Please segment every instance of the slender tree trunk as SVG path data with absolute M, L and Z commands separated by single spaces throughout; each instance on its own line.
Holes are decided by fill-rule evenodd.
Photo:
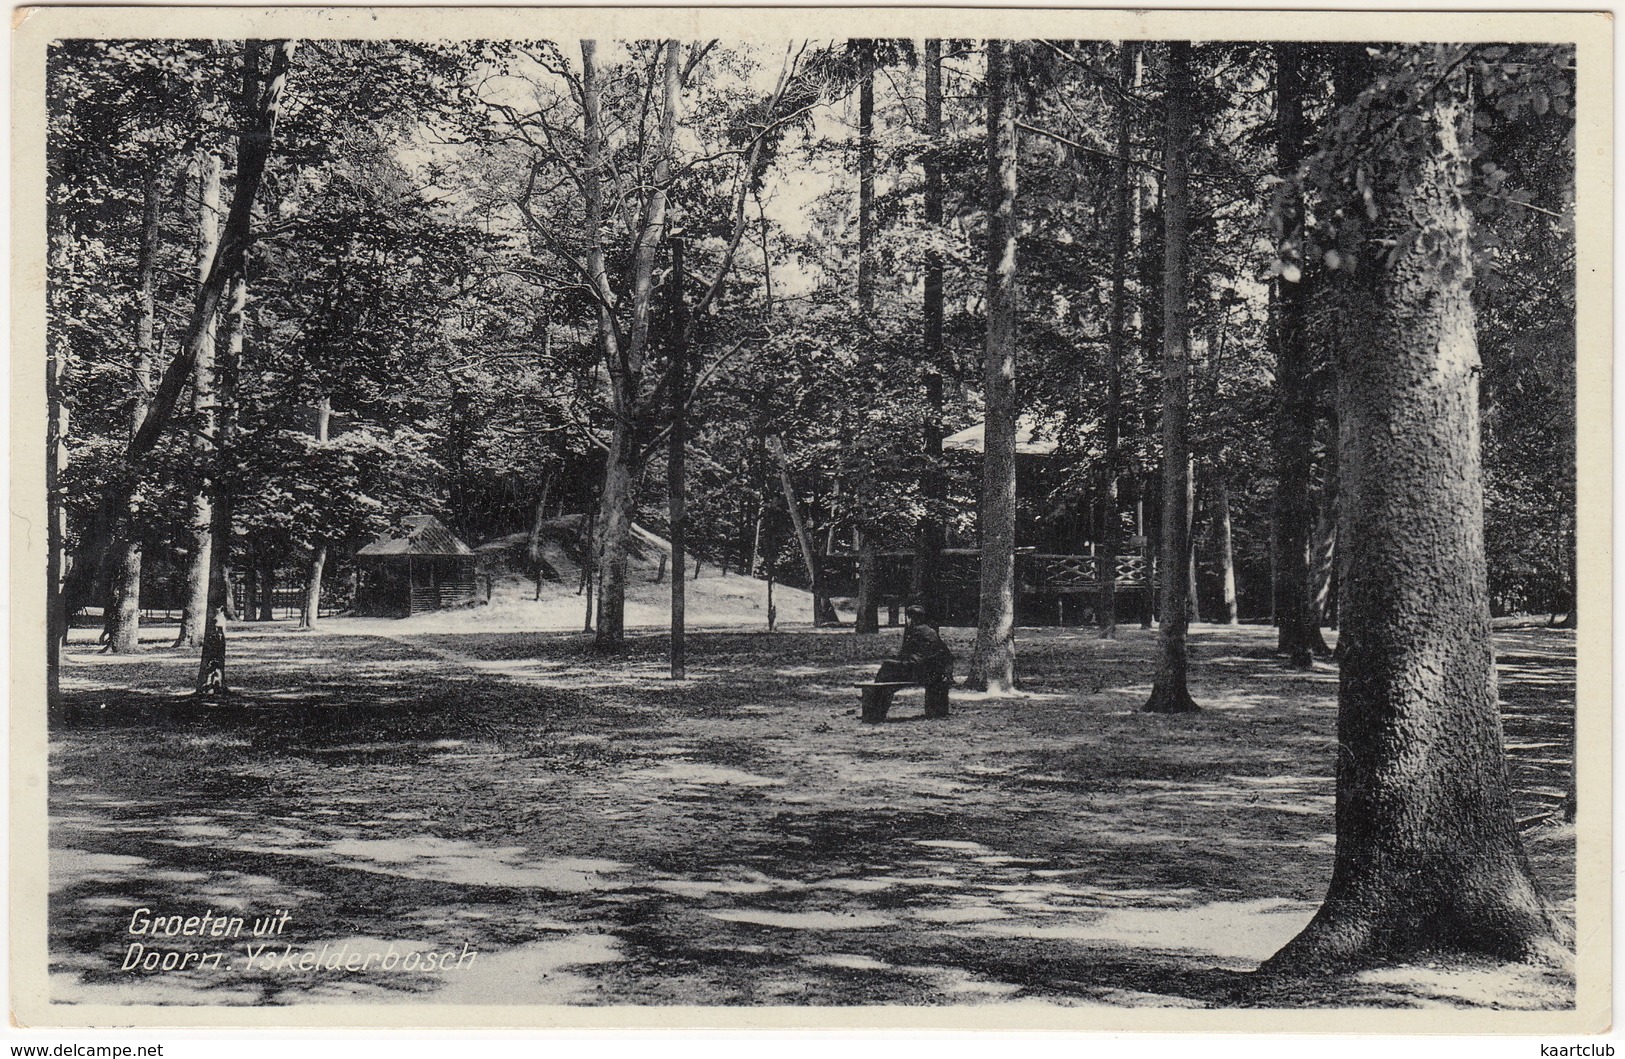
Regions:
M 299 628 L 315 629 L 319 621 L 323 573 L 328 554 L 326 543 L 319 543 L 314 547 L 307 571 L 304 604 Z M 325 448 L 328 442 L 331 411 L 331 398 L 323 396 L 318 401 L 315 408 L 315 439 L 319 450 Z
M 1280 557 L 1281 548 L 1280 505 L 1272 500 L 1269 519 L 1270 621 L 1277 631 L 1277 654 L 1287 653 L 1287 636 L 1282 627 L 1283 605 L 1283 581 Z M 1267 309 L 1266 338 L 1270 348 L 1279 357 L 1280 331 L 1279 283 L 1272 282 L 1267 285 Z M 1272 427 L 1272 444 L 1279 442 L 1279 413 Z
M 1115 170 L 1111 301 L 1109 323 L 1106 406 L 1104 420 L 1105 440 L 1102 474 L 1104 480 L 1103 513 L 1099 554 L 1099 588 L 1096 607 L 1101 639 L 1117 638 L 1116 581 L 1117 554 L 1121 549 L 1119 506 L 1120 451 L 1122 427 L 1122 367 L 1126 347 L 1127 279 L 1131 218 L 1130 167 L 1132 115 L 1126 98 L 1118 104 L 1117 155 Z M 1126 41 L 1119 46 L 1118 88 L 1126 95 L 1133 80 L 1137 47 L 1136 42 Z
M 1189 622 L 1201 622 L 1198 578 L 1197 519 L 1198 490 L 1195 458 L 1191 457 L 1187 462 L 1186 490 L 1187 546 L 1187 591 Z
M 1458 954 L 1499 959 L 1565 958 L 1557 924 L 1533 879 L 1514 819 L 1496 692 L 1484 547 L 1479 411 L 1479 360 L 1471 295 L 1470 215 L 1463 201 L 1471 167 L 1466 157 L 1467 76 L 1456 67 L 1460 46 L 1440 45 L 1377 58 L 1377 85 L 1412 72 L 1398 63 L 1420 60 L 1435 86 L 1420 104 L 1408 103 L 1423 129 L 1369 165 L 1375 216 L 1368 230 L 1343 232 L 1344 243 L 1361 247 L 1351 302 L 1361 315 L 1346 322 L 1362 340 L 1339 357 L 1339 403 L 1347 445 L 1340 466 L 1345 487 L 1340 538 L 1351 557 L 1340 629 L 1346 648 L 1339 684 L 1336 843 L 1332 878 L 1322 907 L 1308 926 L 1265 966 L 1274 971 L 1338 973 L 1368 963 Z
M 1129 271 L 1134 287 L 1129 292 L 1129 333 L 1136 337 L 1132 347 L 1125 341 L 1125 353 L 1131 348 L 1137 351 L 1142 365 L 1148 366 L 1155 355 L 1152 340 L 1152 328 L 1147 325 L 1146 305 L 1147 279 L 1145 264 L 1143 203 L 1146 191 L 1144 174 L 1130 167 L 1130 192 Z M 1142 539 L 1140 551 L 1145 561 L 1146 586 L 1141 594 L 1140 623 L 1142 630 L 1150 630 L 1153 624 L 1156 595 L 1153 580 L 1157 546 L 1148 533 L 1145 506 L 1149 480 L 1143 473 L 1136 476 L 1136 535 Z M 1145 53 L 1142 48 L 1136 47 L 1133 58 L 1133 86 L 1138 90 L 1144 82 Z M 1128 408 L 1120 406 L 1126 414 Z
M 130 527 L 123 526 L 145 464 L 167 426 L 189 377 L 207 330 L 215 318 L 230 278 L 239 272 L 250 237 L 253 206 L 271 148 L 295 44 L 287 40 L 274 45 L 269 70 L 262 79 L 258 62 L 266 42 L 248 40 L 244 45 L 244 78 L 255 83 L 254 102 L 244 107 L 237 152 L 237 178 L 230 207 L 208 277 L 197 292 L 184 337 L 153 392 L 147 411 L 126 447 L 124 472 L 114 479 L 100 507 L 107 519 L 98 518 L 92 540 L 83 546 L 85 555 L 120 555 L 123 542 L 131 539 Z M 105 536 L 111 541 L 105 546 L 98 542 Z
M 1013 78 L 1011 41 L 988 41 L 988 108 L 987 131 L 989 215 L 988 228 L 987 323 L 984 386 L 984 441 L 983 486 L 977 521 L 982 541 L 978 633 L 967 684 L 999 695 L 1015 689 L 1015 634 L 1016 403 L 1015 386 L 1017 322 L 1019 309 L 1016 204 L 1018 171 L 1016 125 L 1017 87 Z
M 128 448 L 131 460 L 140 460 L 150 453 L 167 424 L 207 333 L 216 316 L 230 279 L 241 271 L 250 236 L 253 205 L 269 157 L 295 43 L 287 40 L 274 45 L 269 71 L 262 80 L 257 69 L 264 41 L 245 42 L 245 75 L 256 79 L 258 105 L 248 110 L 244 127 L 240 130 L 237 157 L 237 177 L 230 206 L 208 277 L 198 292 L 181 347 L 167 367 L 154 395 L 152 410 Z
M 596 520 L 600 504 L 589 504 L 587 512 L 583 516 L 583 531 L 580 538 L 581 552 L 580 586 L 577 593 L 585 596 L 583 633 L 593 633 L 594 599 L 594 584 L 596 573 Z
M 1146 592 L 1144 596 L 1144 605 L 1139 613 L 1139 627 L 1149 630 L 1157 603 L 1157 551 L 1146 529 L 1146 495 L 1150 490 L 1150 482 L 1140 477 L 1133 489 L 1139 494 L 1134 501 L 1134 534 L 1140 541 L 1139 552 L 1146 562 Z
M 1562 535 L 1563 543 L 1567 612 L 1560 627 L 1567 629 L 1577 629 L 1577 611 L 1578 607 L 1576 533 L 1575 521 L 1571 512 L 1565 512 L 1562 518 L 1563 531 Z M 1568 816 L 1569 820 L 1573 818 L 1573 795 L 1571 778 L 1571 795 Z
M 1225 624 L 1233 626 L 1239 623 L 1233 549 L 1232 522 L 1227 481 L 1220 473 L 1214 479 L 1216 522 L 1218 528 L 1223 607 L 1222 619 Z
M 1322 633 L 1322 625 L 1332 618 L 1333 602 L 1332 595 L 1338 555 L 1337 540 L 1337 526 L 1339 515 L 1338 491 L 1335 477 L 1337 472 L 1334 441 L 1332 458 L 1329 462 L 1327 482 L 1320 495 L 1315 526 L 1311 539 L 1311 560 L 1309 564 L 1309 591 L 1310 595 L 1308 640 L 1315 657 L 1327 657 L 1331 655 Z
M 137 274 L 138 311 L 131 419 L 131 438 L 139 437 L 151 412 L 152 379 L 155 363 L 156 275 L 160 217 L 160 194 L 157 162 L 149 163 L 144 175 L 143 207 Z M 143 551 L 139 504 L 134 487 L 139 469 L 133 464 L 125 471 L 131 478 L 122 506 L 115 511 L 114 583 L 111 610 L 107 616 L 108 650 L 116 654 L 136 651 L 139 641 L 140 597 Z
M 747 536 L 748 544 L 744 541 L 740 542 L 742 549 L 748 548 L 743 571 L 747 577 L 755 577 L 757 568 L 761 555 L 761 534 L 767 506 L 767 487 L 764 474 L 756 499 L 756 514 L 751 532 Z M 809 573 L 809 586 L 811 582 Z
M 241 273 L 232 281 L 227 319 L 227 336 L 224 351 L 218 362 L 219 413 L 212 480 L 211 531 L 208 610 L 197 688 L 201 695 L 224 694 L 227 690 L 224 620 L 236 618 L 229 572 L 230 547 L 235 501 L 231 472 L 237 417 L 236 409 L 237 383 L 244 345 L 247 282 Z M 245 84 L 245 98 L 254 86 Z
M 947 498 L 947 483 L 942 451 L 944 404 L 943 377 L 944 259 L 934 242 L 925 257 L 924 275 L 922 356 L 926 405 L 923 445 L 925 465 L 921 488 L 926 510 L 917 531 L 917 553 L 913 574 L 913 595 L 936 622 L 943 614 L 942 553 L 946 543 L 943 515 Z M 929 233 L 939 233 L 942 228 L 944 189 L 941 153 L 943 149 L 941 39 L 930 39 L 925 42 L 925 133 L 929 144 L 924 156 L 924 222 Z
M 580 45 L 583 63 L 582 86 L 583 122 L 583 181 L 587 234 L 587 267 L 596 294 L 600 353 L 607 367 L 610 380 L 613 422 L 600 497 L 592 564 L 600 577 L 596 642 L 600 648 L 615 648 L 624 642 L 624 596 L 627 568 L 627 549 L 635 446 L 631 434 L 634 419 L 637 380 L 623 354 L 602 241 L 604 205 L 601 183 L 604 171 L 601 101 L 595 40 L 583 40 Z M 586 631 L 591 631 L 591 581 L 587 586 L 589 597 Z
M 680 77 L 677 41 L 666 42 L 664 97 L 656 161 L 633 251 L 630 328 L 621 340 L 602 242 L 604 206 L 601 184 L 605 170 L 602 107 L 595 41 L 583 40 L 582 49 L 583 154 L 588 240 L 587 266 L 597 296 L 601 353 L 608 367 L 614 418 L 601 499 L 598 551 L 600 580 L 596 646 L 613 651 L 624 643 L 625 594 L 634 485 L 642 465 L 635 429 L 642 401 L 641 384 L 648 343 L 655 254 L 665 237 L 665 220 Z M 742 218 L 736 227 L 735 238 L 744 230 Z
M 1314 404 L 1310 384 L 1307 293 L 1304 274 L 1312 264 L 1302 252 L 1304 206 L 1295 179 L 1304 151 L 1303 87 L 1300 44 L 1277 44 L 1278 161 L 1282 184 L 1280 256 L 1284 270 L 1278 281 L 1277 377 L 1279 393 L 1276 439 L 1278 559 L 1280 621 L 1278 643 L 1294 667 L 1307 669 L 1313 665 L 1308 557 L 1312 513 L 1310 490 L 1311 452 L 1314 429 Z
M 814 625 L 835 624 L 837 620 L 827 596 L 822 593 L 821 577 L 810 531 L 802 514 L 791 478 L 788 462 L 781 439 L 775 435 L 765 438 L 765 444 L 777 463 L 781 487 L 803 559 L 814 599 Z M 757 541 L 761 536 L 761 521 L 759 517 L 757 528 Z M 776 561 L 776 556 L 766 558 L 770 564 Z
M 47 582 L 48 604 L 46 635 L 47 717 L 51 725 L 63 720 L 64 708 L 60 695 L 60 655 L 69 631 L 65 578 L 65 552 L 68 533 L 67 506 L 61 483 L 68 466 L 69 410 L 63 399 L 63 388 L 72 349 L 65 337 L 51 336 L 47 342 L 46 388 L 47 408 L 45 471 L 47 514 Z M 73 249 L 71 236 L 59 216 L 52 219 L 53 271 L 67 280 L 72 264 Z M 48 294 L 53 319 L 60 319 L 57 299 L 61 288 L 53 285 Z
M 860 58 L 858 150 L 859 200 L 858 250 L 858 302 L 860 317 L 865 321 L 873 320 L 874 306 L 875 265 L 873 259 L 876 228 L 874 210 L 875 141 L 874 134 L 874 59 L 866 49 Z M 878 562 L 875 538 L 869 523 L 869 487 L 861 467 L 856 478 L 855 507 L 857 518 L 855 532 L 858 557 L 858 584 L 854 632 L 860 634 L 878 633 Z M 873 354 L 872 335 L 869 345 Z
M 242 618 L 246 621 L 255 620 L 258 614 L 260 589 L 259 565 L 254 550 L 250 548 L 244 560 L 243 569 L 245 580 L 245 594 Z
M 1166 713 L 1192 712 L 1198 709 L 1187 688 L 1187 637 L 1190 609 L 1187 568 L 1190 545 L 1188 515 L 1190 471 L 1187 431 L 1189 390 L 1189 321 L 1187 261 L 1188 215 L 1188 148 L 1193 126 L 1192 107 L 1191 44 L 1175 40 L 1169 43 L 1164 154 L 1166 175 L 1164 189 L 1165 258 L 1164 262 L 1161 556 L 1163 564 L 1160 636 L 1161 660 L 1146 711 Z
M 257 620 L 264 622 L 271 622 L 275 620 L 275 610 L 277 575 L 277 568 L 275 560 L 267 556 L 261 559 L 260 580 L 261 590 Z
M 527 543 L 527 556 L 533 571 L 536 584 L 535 599 L 539 600 L 541 595 L 541 586 L 544 579 L 542 532 L 546 517 L 547 506 L 554 478 L 554 472 L 550 469 L 544 478 L 540 492 L 534 508 L 532 528 Z
M 669 516 L 673 574 L 670 599 L 670 675 L 672 679 L 685 679 L 686 586 L 685 581 L 686 489 L 685 474 L 687 359 L 686 313 L 682 289 L 684 280 L 683 239 L 671 239 L 672 267 L 670 300 L 669 347 L 672 413 L 669 435 L 668 476 Z M 670 76 L 675 77 L 676 44 L 673 40 L 668 61 Z
M 176 646 L 199 646 L 207 621 L 210 561 L 213 519 L 210 498 L 212 487 L 209 469 L 215 457 L 217 405 L 215 356 L 215 321 L 208 321 L 200 341 L 192 375 L 193 409 L 197 423 L 191 446 L 201 479 L 192 503 L 184 605 Z M 221 156 L 212 149 L 199 152 L 199 206 L 197 230 L 196 259 L 199 285 L 205 283 L 218 244 L 221 191 Z
M 235 602 L 236 584 L 236 575 L 228 563 L 222 573 L 222 580 L 224 595 L 222 607 L 222 614 L 227 621 L 241 621 L 240 611 Z

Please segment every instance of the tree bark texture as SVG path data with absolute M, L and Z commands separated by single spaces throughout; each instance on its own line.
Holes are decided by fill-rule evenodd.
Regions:
M 159 173 L 156 162 L 149 163 L 144 175 L 143 206 L 137 272 L 137 293 L 136 356 L 132 374 L 131 438 L 140 436 L 152 412 L 152 378 L 155 367 L 156 277 L 160 219 Z M 109 651 L 116 654 L 133 652 L 138 648 L 143 547 L 137 491 L 140 470 L 133 460 L 124 471 L 128 478 L 114 516 L 113 539 L 114 573 L 111 606 L 106 623 Z
M 200 475 L 199 488 L 192 501 L 184 606 L 176 646 L 200 646 L 207 621 L 212 523 L 208 466 L 213 459 L 216 430 L 215 321 L 207 322 L 193 366 L 192 387 L 194 415 L 197 421 L 192 446 Z M 199 152 L 199 208 L 197 222 L 196 259 L 199 285 L 205 284 L 218 242 L 221 189 L 221 157 L 214 150 Z
M 1117 638 L 1116 591 L 1117 554 L 1121 549 L 1119 506 L 1120 451 L 1122 427 L 1122 366 L 1126 351 L 1127 275 L 1129 264 L 1131 216 L 1130 165 L 1132 117 L 1127 95 L 1133 82 L 1137 43 L 1125 40 L 1119 50 L 1118 87 L 1124 95 L 1118 103 L 1111 275 L 1112 279 L 1104 424 L 1104 448 L 1102 468 L 1104 508 L 1098 553 L 1099 573 L 1097 612 L 1101 640 Z
M 1187 688 L 1189 602 L 1189 508 L 1191 472 L 1187 434 L 1189 391 L 1189 323 L 1187 253 L 1189 200 L 1188 147 L 1192 132 L 1191 44 L 1175 40 L 1169 44 L 1164 147 L 1165 172 L 1163 216 L 1165 227 L 1163 347 L 1162 473 L 1160 663 L 1145 711 L 1164 713 L 1192 712 L 1198 709 Z
M 1333 874 L 1324 903 L 1308 927 L 1265 966 L 1278 971 L 1341 970 L 1364 963 L 1458 954 L 1504 959 L 1561 958 L 1560 929 L 1537 890 L 1514 821 L 1494 675 L 1484 545 L 1479 410 L 1479 361 L 1471 296 L 1470 215 L 1462 199 L 1470 173 L 1465 151 L 1466 77 L 1451 65 L 1460 48 L 1440 45 L 1424 68 L 1439 81 L 1416 110 L 1422 134 L 1394 146 L 1371 167 L 1375 218 L 1359 236 L 1360 256 L 1350 283 L 1363 318 L 1348 323 L 1363 340 L 1339 358 L 1338 402 L 1345 448 L 1340 464 L 1344 499 L 1340 539 L 1349 558 L 1340 629 L 1345 651 L 1339 686 L 1336 840 Z
M 1313 509 L 1310 491 L 1311 453 L 1314 430 L 1314 403 L 1311 389 L 1306 274 L 1312 264 L 1303 253 L 1303 202 L 1295 177 L 1304 154 L 1305 126 L 1303 110 L 1302 46 L 1291 43 L 1277 44 L 1277 123 L 1279 175 L 1284 179 L 1280 204 L 1281 237 L 1277 252 L 1290 273 L 1277 279 L 1276 371 L 1278 394 L 1275 446 L 1276 477 L 1275 520 L 1278 530 L 1278 648 L 1295 668 L 1309 669 L 1313 663 L 1308 555 Z
M 1011 41 L 988 41 L 988 212 L 987 327 L 984 370 L 984 449 L 982 494 L 977 516 L 981 539 L 981 576 L 978 631 L 967 684 L 999 695 L 1015 690 L 1015 638 L 1016 402 L 1015 388 L 1018 299 L 1016 191 L 1017 187 L 1016 88 L 1011 72 Z

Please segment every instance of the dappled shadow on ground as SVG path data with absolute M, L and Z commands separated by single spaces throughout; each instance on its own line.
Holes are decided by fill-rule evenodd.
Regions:
M 156 649 L 123 659 L 74 650 L 64 694 L 73 719 L 53 732 L 51 944 L 57 999 L 68 1001 L 270 1004 L 427 998 L 450 1003 L 951 1004 L 1027 999 L 1057 1003 L 1173 1006 L 1338 1004 L 1551 1006 L 1570 1002 L 1566 985 L 1506 969 L 1356 978 L 1311 995 L 1262 987 L 1247 974 L 1310 918 L 1330 875 L 1336 670 L 1294 673 L 1265 657 L 1269 629 L 1197 629 L 1192 689 L 1205 711 L 1180 718 L 1143 715 L 1155 635 L 1134 630 L 1103 644 L 1088 630 L 1023 631 L 1024 694 L 1003 699 L 957 692 L 946 721 L 860 726 L 855 688 L 899 637 L 817 632 L 691 636 L 689 681 L 665 680 L 664 637 L 641 637 L 611 660 L 569 634 L 351 635 L 337 621 L 323 637 L 268 631 L 232 638 L 236 697 L 215 706 L 183 696 L 192 656 Z M 1536 872 L 1560 908 L 1572 915 L 1573 830 L 1552 817 L 1546 791 L 1565 788 L 1572 754 L 1572 639 L 1523 631 L 1501 666 L 1509 751 Z M 165 915 L 241 915 L 244 936 L 157 938 L 129 933 L 137 908 Z M 221 957 L 214 965 L 143 968 L 152 949 Z M 254 937 L 253 923 L 286 911 L 281 931 Z M 920 700 L 903 693 L 893 713 L 910 717 Z M 376 966 L 345 967 L 351 954 L 377 954 Z M 427 963 L 423 954 L 456 953 L 456 966 Z

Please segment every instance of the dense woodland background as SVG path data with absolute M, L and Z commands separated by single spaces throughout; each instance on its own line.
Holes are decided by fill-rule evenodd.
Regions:
M 857 634 L 876 631 L 886 555 L 909 553 L 909 595 L 942 609 L 948 548 L 978 546 L 977 635 L 965 685 L 998 697 L 1016 690 L 1017 553 L 1025 549 L 1159 560 L 1159 657 L 1146 712 L 1191 713 L 1189 621 L 1274 620 L 1287 664 L 1312 671 L 1335 621 L 1339 665 L 1336 862 L 1321 912 L 1265 969 L 1341 968 L 1352 960 L 1441 952 L 1562 961 L 1571 937 L 1534 880 L 1512 808 L 1491 637 L 1491 613 L 1575 614 L 1574 51 L 1563 46 L 1027 41 L 576 42 L 64 41 L 50 53 L 49 236 L 51 671 L 72 614 L 100 608 L 109 652 L 134 653 L 144 604 L 179 610 L 178 645 L 203 646 L 197 691 L 223 694 L 230 583 L 302 591 L 306 625 L 343 599 L 355 550 L 411 513 L 437 513 L 469 543 L 531 538 L 566 517 L 590 546 L 596 650 L 623 650 L 632 523 L 672 537 L 675 573 L 690 559 L 851 597 Z M 1106 577 L 1091 607 L 1106 639 L 1131 618 Z M 981 423 L 985 452 L 944 452 L 944 435 Z M 1017 444 L 1026 435 L 1055 450 L 1036 464 Z M 848 587 L 829 572 L 844 554 L 856 574 Z M 675 620 L 671 675 L 683 675 Z
M 50 327 L 68 609 L 108 605 L 115 648 L 139 593 L 178 608 L 197 595 L 212 495 L 229 485 L 230 576 L 320 587 L 342 607 L 352 552 L 408 512 L 435 512 L 471 544 L 529 530 L 543 516 L 594 512 L 610 579 L 627 517 L 664 533 L 671 352 L 679 319 L 687 353 L 688 549 L 702 561 L 808 583 L 781 485 L 787 472 L 815 551 L 894 550 L 977 544 L 978 462 L 940 454 L 939 438 L 986 416 L 988 63 L 984 42 L 796 41 L 778 49 L 718 42 L 605 44 L 591 55 L 554 43 L 242 42 L 62 41 L 50 51 Z M 1314 606 L 1336 618 L 1334 345 L 1358 340 L 1331 298 L 1313 298 L 1339 264 L 1331 172 L 1378 127 L 1403 142 L 1417 120 L 1341 48 L 1232 42 L 1189 49 L 1187 240 L 1189 425 L 1197 613 L 1210 620 L 1278 617 L 1282 532 L 1306 542 Z M 1008 55 L 1019 155 L 1015 407 L 1059 447 L 1037 488 L 1022 494 L 1017 544 L 1052 550 L 1159 547 L 1168 47 L 1093 41 L 1027 41 Z M 1496 612 L 1573 611 L 1574 349 L 1572 54 L 1558 47 L 1461 47 L 1446 57 L 1471 85 L 1472 298 L 1481 355 L 1488 574 Z M 198 334 L 196 303 L 232 225 L 242 272 L 219 277 L 218 308 Z M 673 309 L 672 238 L 687 253 L 680 311 Z M 1386 110 L 1375 125 L 1354 119 L 1362 91 Z

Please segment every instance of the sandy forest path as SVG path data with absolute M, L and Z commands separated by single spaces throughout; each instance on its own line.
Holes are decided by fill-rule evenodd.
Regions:
M 706 633 L 690 637 L 690 681 L 665 679 L 663 636 L 640 637 L 614 662 L 594 656 L 580 634 L 425 631 L 335 620 L 317 635 L 250 625 L 231 640 L 238 699 L 204 710 L 180 697 L 195 660 L 155 646 L 133 658 L 98 655 L 81 629 L 64 688 L 73 719 L 52 740 L 51 933 L 55 1000 L 96 1003 L 260 1004 L 428 1002 L 525 1004 L 930 1005 L 1018 1001 L 1145 1006 L 1332 1003 L 1566 1006 L 1573 996 L 1563 977 L 1514 967 L 1440 968 L 1370 973 L 1310 996 L 1253 989 L 1245 974 L 1299 929 L 1317 907 L 1330 867 L 1336 672 L 1290 673 L 1269 657 L 1273 629 L 1200 627 L 1193 638 L 1193 689 L 1206 711 L 1186 718 L 1142 715 L 1156 638 L 1137 629 L 1104 644 L 1089 630 L 1022 630 L 1023 695 L 999 700 L 957 692 L 947 721 L 920 722 L 919 692 L 904 693 L 886 726 L 860 726 L 854 684 L 896 647 L 897 632 Z M 1574 832 L 1557 811 L 1568 781 L 1574 701 L 1572 632 L 1520 627 L 1499 636 L 1508 742 L 1525 834 L 1538 876 L 1556 903 L 1572 916 Z M 158 937 L 130 932 L 137 908 L 156 916 L 241 915 L 242 937 Z M 282 927 L 254 938 L 254 921 L 283 911 Z M 962 655 L 970 630 L 949 630 Z

